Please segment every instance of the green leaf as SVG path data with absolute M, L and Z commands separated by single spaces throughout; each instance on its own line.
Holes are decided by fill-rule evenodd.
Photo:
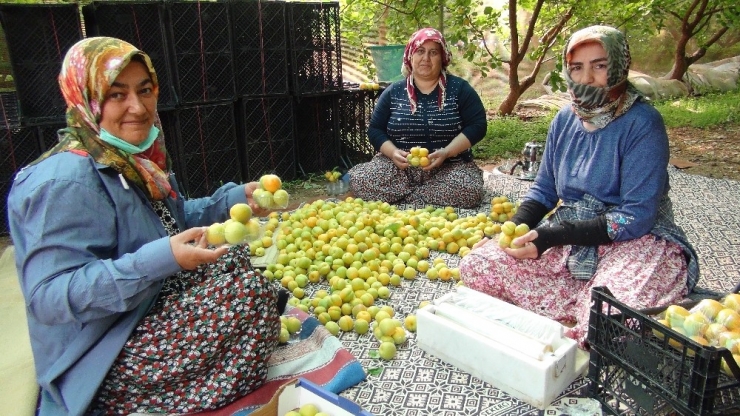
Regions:
M 368 368 L 367 373 L 372 376 L 379 376 L 382 372 L 382 367 L 370 367 L 372 368 Z
M 368 353 L 368 354 L 370 357 L 371 358 L 376 358 L 374 359 L 380 358 L 380 356 L 378 350 L 370 350 Z

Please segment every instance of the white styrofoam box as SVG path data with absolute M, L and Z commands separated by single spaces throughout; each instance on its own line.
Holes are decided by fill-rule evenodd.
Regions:
M 423 350 L 475 376 L 514 397 L 542 410 L 548 406 L 578 377 L 585 372 L 588 366 L 588 354 L 579 349 L 575 341 L 566 337 L 560 337 L 552 342 L 552 351 L 538 359 L 524 353 L 503 339 L 497 340 L 495 333 L 487 336 L 455 321 L 439 315 L 435 313 L 439 305 L 450 300 L 454 293 L 450 293 L 417 311 L 417 345 Z M 491 300 L 492 306 L 497 303 Z
M 257 416 L 268 416 L 283 415 L 306 404 L 312 404 L 316 405 L 319 411 L 327 413 L 333 416 L 373 416 L 372 414 L 362 409 L 359 405 L 352 401 L 328 391 L 306 379 L 301 378 L 291 381 L 282 386 L 268 403 L 251 414 Z

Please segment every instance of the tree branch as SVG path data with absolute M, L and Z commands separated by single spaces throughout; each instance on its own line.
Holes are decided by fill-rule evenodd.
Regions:
M 529 45 L 533 36 L 535 28 L 536 23 L 539 17 L 544 0 L 538 0 L 534 8 L 533 13 L 530 19 L 529 23 L 524 40 L 524 42 L 521 47 L 517 54 L 518 59 L 518 63 L 520 63 L 526 55 L 526 51 L 529 49 Z

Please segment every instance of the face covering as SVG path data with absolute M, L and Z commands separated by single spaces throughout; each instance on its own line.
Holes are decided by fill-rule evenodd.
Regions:
M 155 141 L 159 134 L 159 130 L 156 126 L 152 126 L 148 135 L 147 139 L 137 146 L 131 144 L 111 134 L 101 127 L 99 136 L 101 140 L 117 148 L 118 149 L 130 154 L 137 154 L 145 151 L 149 149 Z

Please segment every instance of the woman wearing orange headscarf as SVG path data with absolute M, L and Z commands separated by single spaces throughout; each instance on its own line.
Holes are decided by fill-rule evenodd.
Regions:
M 250 264 L 248 246 L 207 247 L 204 226 L 227 220 L 229 208 L 236 203 L 250 202 L 255 185 L 225 184 L 210 197 L 186 201 L 177 189 L 156 110 L 158 82 L 149 57 L 131 45 L 115 38 L 93 37 L 78 42 L 68 51 L 58 80 L 67 105 L 67 127 L 59 132 L 60 143 L 16 175 L 8 201 L 10 227 L 24 297 L 38 383 L 41 387 L 40 414 L 120 413 L 149 412 L 156 413 L 189 412 L 220 407 L 260 386 L 266 377 L 268 359 L 277 345 L 280 327 L 277 289 Z
M 445 206 L 474 207 L 479 205 L 484 194 L 482 173 L 473 160 L 471 147 L 484 137 L 487 127 L 485 110 L 477 93 L 466 81 L 447 72 L 451 57 L 446 41 L 440 32 L 432 28 L 426 28 L 413 33 L 404 52 L 402 71 L 406 78 L 391 85 L 379 97 L 372 115 L 368 135 L 370 142 L 378 153 L 370 162 L 358 165 L 350 170 L 350 188 L 355 196 L 368 200 L 381 200 L 388 203 L 433 204 Z M 419 166 L 412 166 L 408 158 L 411 148 L 427 148 L 426 160 Z

